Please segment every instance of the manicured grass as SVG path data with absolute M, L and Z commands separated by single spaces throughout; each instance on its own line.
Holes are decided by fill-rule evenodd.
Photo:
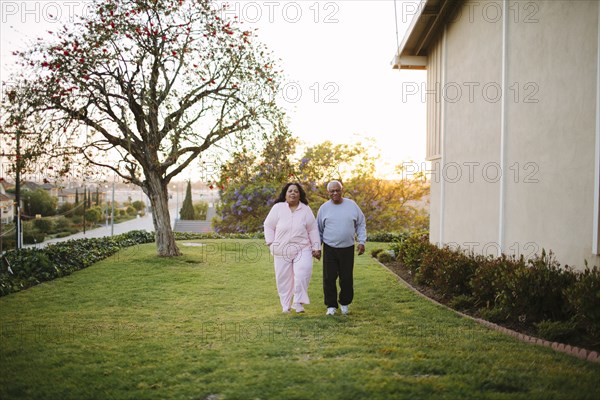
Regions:
M 180 245 L 185 255 L 176 259 L 156 258 L 154 244 L 129 248 L 93 266 L 69 276 L 0 298 L 0 399 L 393 399 L 598 399 L 600 395 L 600 365 L 587 362 L 541 347 L 526 344 L 462 318 L 416 295 L 367 255 L 377 244 L 369 244 L 366 255 L 356 258 L 355 279 L 355 300 L 349 316 L 326 317 L 321 292 L 321 264 L 316 261 L 310 292 L 312 301 L 304 315 L 281 315 L 274 279 L 272 261 L 261 240 L 204 240 L 202 247 Z

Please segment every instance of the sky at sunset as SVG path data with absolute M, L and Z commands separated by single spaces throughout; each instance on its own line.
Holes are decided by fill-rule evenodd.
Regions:
M 292 132 L 309 146 L 327 139 L 337 143 L 353 143 L 371 137 L 380 151 L 381 159 L 378 167 L 382 174 L 389 173 L 394 165 L 408 160 L 423 161 L 425 156 L 425 105 L 419 94 L 406 95 L 406 87 L 422 88 L 426 72 L 392 70 L 390 62 L 393 58 L 397 43 L 401 41 L 417 6 L 418 1 L 369 0 L 307 1 L 228 1 L 229 9 L 223 17 L 231 18 L 236 14 L 240 22 L 259 29 L 258 36 L 280 59 L 286 78 L 280 94 L 283 106 L 288 110 Z M 13 50 L 22 48 L 27 41 L 85 11 L 87 2 L 64 0 L 31 2 L 1 0 L 0 5 L 0 77 L 5 89 L 9 84 Z M 396 22 L 399 33 L 396 37 Z

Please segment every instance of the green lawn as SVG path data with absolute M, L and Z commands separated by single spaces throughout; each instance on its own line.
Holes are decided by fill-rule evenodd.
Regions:
M 322 301 L 320 263 L 316 263 L 310 293 L 312 301 L 304 315 L 281 314 L 274 279 L 272 262 L 261 240 L 205 240 L 203 247 L 184 246 L 192 241 L 179 242 L 185 255 L 175 260 L 156 258 L 154 244 L 129 248 L 106 260 L 70 276 L 0 298 L 0 399 L 403 399 L 600 399 L 600 366 L 541 347 L 527 344 L 486 328 L 431 303 L 404 287 L 395 276 L 366 255 L 376 244 L 370 244 L 365 255 L 356 259 L 355 300 L 349 316 L 326 317 Z

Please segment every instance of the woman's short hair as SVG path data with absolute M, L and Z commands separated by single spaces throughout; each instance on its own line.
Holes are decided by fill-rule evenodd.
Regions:
M 294 185 L 297 187 L 300 194 L 300 200 L 303 204 L 308 205 L 308 201 L 306 195 L 306 193 L 300 184 L 291 182 L 286 184 L 281 191 L 275 203 L 285 202 L 286 200 L 286 194 L 290 186 Z

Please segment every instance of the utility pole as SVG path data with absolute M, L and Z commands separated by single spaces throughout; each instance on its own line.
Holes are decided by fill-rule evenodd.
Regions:
M 86 213 L 87 195 L 87 188 L 84 182 L 84 193 L 83 212 L 83 232 L 84 236 L 86 232 Z
M 112 192 L 112 196 L 111 207 L 112 205 L 111 212 L 111 236 L 115 235 L 114 234 L 114 213 L 115 205 L 114 207 L 115 199 L 115 183 L 116 175 L 117 174 L 113 175 Z
M 15 191 L 16 213 L 15 217 L 16 233 L 16 249 L 22 249 L 21 234 L 21 218 L 20 195 L 20 173 L 21 169 L 20 146 L 20 136 L 19 131 L 17 131 L 16 138 L 16 153 L 15 158 L 16 172 Z
M 18 250 L 22 248 L 22 235 L 21 212 L 21 200 L 20 189 L 21 171 L 24 166 L 24 162 L 21 158 L 20 149 L 21 142 L 20 144 L 21 135 L 35 135 L 38 133 L 32 132 L 22 132 L 19 128 L 14 132 L 0 131 L 0 135 L 15 135 L 15 154 L 10 154 L 0 153 L 0 156 L 15 157 L 15 213 L 14 217 L 15 227 L 15 248 Z

